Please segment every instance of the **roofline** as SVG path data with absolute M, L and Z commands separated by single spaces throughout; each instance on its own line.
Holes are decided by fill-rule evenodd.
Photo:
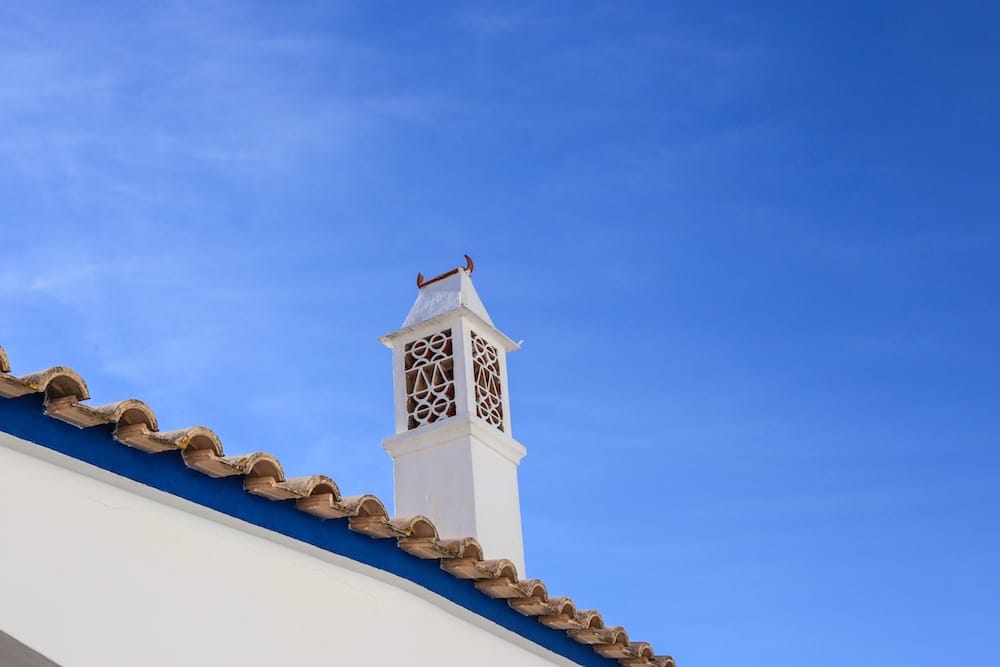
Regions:
M 504 599 L 488 597 L 477 589 L 473 580 L 456 578 L 442 568 L 438 560 L 417 558 L 399 549 L 394 539 L 375 539 L 351 530 L 347 521 L 323 520 L 296 509 L 294 503 L 278 502 L 245 492 L 243 476 L 212 478 L 187 466 L 180 450 L 163 451 L 153 455 L 136 448 L 125 446 L 114 438 L 114 423 L 80 428 L 46 415 L 44 393 L 33 393 L 15 398 L 0 398 L 0 430 L 14 436 L 125 478 L 270 531 L 406 579 L 556 654 L 585 667 L 608 667 L 619 664 L 617 660 L 600 655 L 588 645 L 576 642 L 564 632 L 553 630 L 511 608 Z
M 130 399 L 96 407 L 82 403 L 90 397 L 85 381 L 74 370 L 59 366 L 19 377 L 0 371 L 0 429 L 9 445 L 66 468 L 123 487 L 132 484 L 162 503 L 187 503 L 191 512 L 215 513 L 214 520 L 224 523 L 231 517 L 245 529 L 267 539 L 284 540 L 342 558 L 362 568 L 367 567 L 404 580 L 396 585 L 432 600 L 438 596 L 470 611 L 473 621 L 494 624 L 520 636 L 531 650 L 546 650 L 585 667 L 607 667 L 617 660 L 631 667 L 677 667 L 670 655 L 655 655 L 650 643 L 630 641 L 624 627 L 606 627 L 597 610 L 578 610 L 571 597 L 551 597 L 543 581 L 519 579 L 515 565 L 508 559 L 483 560 L 481 545 L 472 537 L 442 539 L 430 519 L 420 516 L 390 518 L 379 498 L 368 494 L 343 498 L 335 481 L 323 475 L 286 478 L 279 460 L 265 452 L 226 457 L 220 438 L 210 429 L 200 426 L 160 432 L 154 412 L 141 401 Z

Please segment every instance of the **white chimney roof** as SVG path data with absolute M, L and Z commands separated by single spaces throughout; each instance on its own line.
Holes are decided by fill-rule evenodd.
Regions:
M 483 303 L 477 293 L 471 279 L 471 274 L 474 267 L 471 259 L 466 254 L 467 266 L 458 267 L 438 276 L 425 280 L 422 274 L 417 275 L 418 295 L 400 329 L 380 337 L 380 342 L 391 348 L 400 337 L 405 337 L 417 330 L 435 326 L 459 312 L 469 315 L 491 331 L 497 342 L 508 352 L 520 349 L 520 344 L 513 341 L 497 329 Z
M 455 273 L 424 285 L 419 291 L 417 298 L 403 324 L 402 328 L 409 328 L 443 314 L 465 307 L 492 326 L 495 326 L 486 309 L 475 290 L 467 269 L 459 268 Z

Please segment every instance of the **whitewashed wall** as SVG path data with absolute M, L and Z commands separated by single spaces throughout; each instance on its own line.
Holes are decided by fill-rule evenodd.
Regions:
M 160 665 L 477 665 L 498 667 L 573 664 L 405 580 L 255 527 L 119 477 L 57 453 L 0 433 L 0 628 L 66 667 Z

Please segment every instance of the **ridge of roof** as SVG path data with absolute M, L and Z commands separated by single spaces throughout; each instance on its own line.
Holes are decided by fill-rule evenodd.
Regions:
M 672 656 L 656 655 L 648 642 L 630 640 L 626 630 L 619 626 L 606 627 L 602 616 L 597 610 L 578 610 L 570 597 L 550 597 L 543 580 L 519 580 L 514 564 L 506 559 L 484 560 L 481 545 L 473 538 L 442 539 L 431 520 L 424 516 L 390 517 L 383 503 L 372 494 L 343 497 L 335 481 L 324 475 L 286 478 L 279 460 L 270 453 L 260 452 L 231 456 L 225 455 L 220 437 L 204 425 L 160 432 L 154 411 L 137 398 L 94 407 L 83 403 L 91 397 L 84 379 L 72 369 L 60 366 L 20 376 L 12 375 L 6 351 L 0 346 L 0 399 L 14 399 L 34 394 L 43 394 L 43 414 L 82 429 L 103 425 L 113 427 L 112 437 L 117 443 L 151 454 L 178 450 L 186 467 L 212 478 L 243 477 L 243 491 L 274 501 L 295 501 L 295 509 L 321 519 L 347 519 L 349 529 L 374 539 L 396 538 L 398 548 L 415 558 L 438 560 L 441 569 L 457 579 L 472 580 L 476 589 L 489 598 L 506 600 L 510 608 L 552 630 L 561 631 L 578 644 L 589 645 L 597 655 L 616 660 L 624 667 L 677 667 Z

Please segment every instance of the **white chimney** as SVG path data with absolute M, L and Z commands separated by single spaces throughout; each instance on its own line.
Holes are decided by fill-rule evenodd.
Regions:
M 442 538 L 474 536 L 482 545 L 487 558 L 507 558 L 514 562 L 522 578 L 525 572 L 517 474 L 517 466 L 527 450 L 511 436 L 506 359 L 506 353 L 520 348 L 496 328 L 471 283 L 472 260 L 466 255 L 467 264 L 429 280 L 418 274 L 418 296 L 401 329 L 379 339 L 393 350 L 393 367 L 396 434 L 383 440 L 383 446 L 393 458 L 395 513 L 400 516 L 422 514 L 433 520 Z

